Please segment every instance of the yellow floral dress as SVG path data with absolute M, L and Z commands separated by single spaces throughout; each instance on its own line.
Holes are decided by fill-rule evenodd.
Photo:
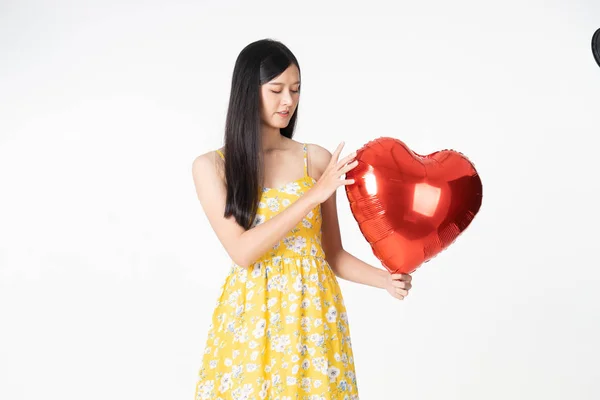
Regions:
M 195 391 L 195 400 L 212 399 L 259 400 L 347 400 L 358 399 L 358 394 L 347 314 L 337 279 L 326 259 L 321 244 L 321 210 L 319 205 L 312 210 L 277 244 L 247 269 L 233 263 L 220 292 L 209 329 L 208 336 Z M 258 212 L 252 226 L 263 223 L 285 209 L 317 182 L 308 175 L 306 144 L 304 144 L 304 177 L 277 188 L 263 188 Z

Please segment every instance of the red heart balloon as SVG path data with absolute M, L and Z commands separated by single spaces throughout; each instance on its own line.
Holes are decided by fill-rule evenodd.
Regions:
M 452 150 L 439 151 L 424 156 L 415 153 L 401 141 L 395 138 L 383 137 L 369 142 L 357 151 L 358 165 L 346 174 L 346 179 L 354 179 L 356 183 L 344 186 L 351 210 L 364 236 L 370 244 L 375 255 L 389 272 L 408 274 L 449 246 L 468 226 L 480 209 L 482 198 L 482 184 L 474 165 L 462 154 Z

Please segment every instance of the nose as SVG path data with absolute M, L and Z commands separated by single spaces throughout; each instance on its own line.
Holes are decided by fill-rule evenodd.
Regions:
M 291 93 L 288 91 L 284 91 L 284 93 L 282 97 L 282 103 L 285 105 L 291 105 L 293 101 L 292 98 Z

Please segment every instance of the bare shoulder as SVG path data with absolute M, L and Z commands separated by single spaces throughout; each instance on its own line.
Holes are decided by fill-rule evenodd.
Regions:
M 192 172 L 195 183 L 200 183 L 208 181 L 214 184 L 217 179 L 224 184 L 224 162 L 214 149 L 212 150 L 197 156 L 192 163 Z
M 312 168 L 320 173 L 325 170 L 331 159 L 332 155 L 330 151 L 323 147 L 317 144 L 311 143 L 307 143 L 307 149 L 309 161 Z

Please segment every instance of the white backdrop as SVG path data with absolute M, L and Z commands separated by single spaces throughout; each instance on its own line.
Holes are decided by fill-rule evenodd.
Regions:
M 329 2 L 155 1 L 4 1 L 0 2 L 0 390 L 1 399 L 191 399 L 219 286 L 228 272 L 229 258 L 208 224 L 194 191 L 190 165 L 196 156 L 221 146 L 231 74 L 238 52 L 249 42 L 266 37 L 282 40 L 298 57 L 304 79 L 296 141 L 318 143 L 332 151 L 341 140 L 347 141 L 342 156 L 379 136 L 397 136 L 422 155 L 445 147 L 460 150 L 476 164 L 484 185 L 484 202 L 478 217 L 456 243 L 414 274 L 412 293 L 402 303 L 380 290 L 340 281 L 349 315 L 361 399 L 445 400 L 454 399 L 600 399 L 600 306 L 598 249 L 599 202 L 598 155 L 600 72 L 590 50 L 590 37 L 600 25 L 600 4 L 596 1 L 410 1 Z M 380 267 L 350 212 L 344 191 L 337 191 L 343 243 L 355 256 Z

